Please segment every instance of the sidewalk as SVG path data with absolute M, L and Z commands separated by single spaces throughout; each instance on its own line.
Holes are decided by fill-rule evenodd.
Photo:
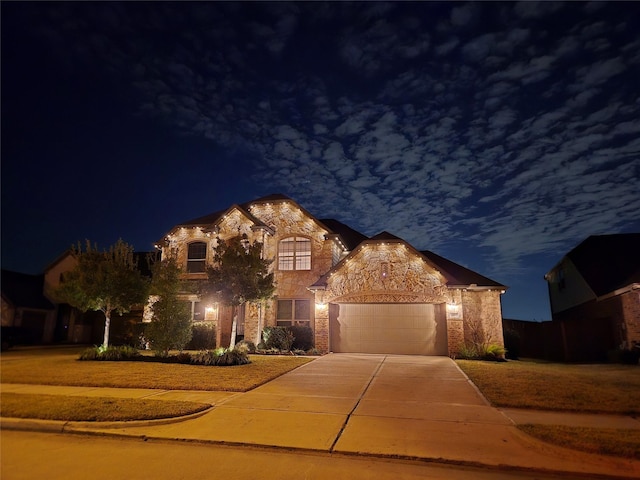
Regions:
M 138 398 L 199 401 L 212 404 L 215 408 L 190 418 L 133 423 L 45 422 L 2 418 L 2 428 L 46 429 L 50 431 L 102 434 L 227 444 L 267 446 L 292 450 L 298 449 L 341 454 L 424 460 L 463 465 L 520 469 L 549 473 L 566 473 L 640 479 L 640 461 L 586 454 L 555 447 L 526 436 L 514 426 L 520 423 L 546 423 L 618 428 L 640 428 L 640 422 L 632 417 L 569 414 L 492 408 L 453 361 L 446 357 L 419 357 L 343 354 L 334 354 L 322 357 L 249 392 L 243 393 L 16 385 L 2 384 L 3 392 Z

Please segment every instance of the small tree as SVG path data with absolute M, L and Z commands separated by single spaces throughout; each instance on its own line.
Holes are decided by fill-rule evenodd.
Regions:
M 234 348 L 237 326 L 237 307 L 246 302 L 254 302 L 268 299 L 272 296 L 275 289 L 273 273 L 269 273 L 269 267 L 271 260 L 262 259 L 262 243 L 256 241 L 251 244 L 245 234 L 225 241 L 220 239 L 214 255 L 214 266 L 208 268 L 208 280 L 207 289 L 212 293 L 223 303 L 232 307 L 232 334 L 229 348 Z
M 145 332 L 150 341 L 152 349 L 160 356 L 167 357 L 170 349 L 182 350 L 192 338 L 191 312 L 187 303 L 179 300 L 178 295 L 181 289 L 181 270 L 173 257 L 156 263 L 152 267 L 152 276 L 151 293 L 160 297 L 152 306 L 152 320 Z
M 89 310 L 102 311 L 105 316 L 105 324 L 103 342 L 103 348 L 109 347 L 109 333 L 111 318 L 114 312 L 121 315 L 130 311 L 135 304 L 144 304 L 148 293 L 148 280 L 141 275 L 134 257 L 133 247 L 119 239 L 109 250 L 99 251 L 96 245 L 92 246 L 90 242 L 86 240 L 86 248 L 83 252 L 80 244 L 76 247 L 72 247 L 73 253 L 78 262 L 75 268 L 64 275 L 63 281 L 53 294 L 59 299 L 84 312 Z

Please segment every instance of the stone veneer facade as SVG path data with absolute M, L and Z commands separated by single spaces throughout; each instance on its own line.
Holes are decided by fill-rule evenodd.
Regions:
M 389 242 L 369 240 L 362 243 L 350 253 L 335 235 L 292 201 L 256 201 L 243 208 L 234 205 L 212 225 L 188 225 L 175 227 L 165 238 L 162 247 L 163 258 L 174 255 L 180 264 L 186 266 L 188 246 L 193 241 L 205 242 L 207 246 L 206 264 L 211 264 L 214 250 L 219 240 L 245 234 L 251 242 L 258 241 L 263 244 L 263 257 L 271 260 L 276 286 L 276 299 L 259 304 L 246 305 L 244 319 L 244 338 L 258 344 L 263 327 L 276 325 L 276 309 L 277 299 L 309 299 L 312 305 L 310 325 L 314 332 L 316 349 L 324 354 L 330 350 L 329 318 L 336 303 L 428 303 L 437 305 L 436 312 L 446 316 L 449 354 L 454 356 L 462 344 L 472 336 L 471 323 L 479 327 L 492 342 L 502 344 L 500 294 L 498 290 L 465 291 L 461 288 L 448 288 L 446 276 L 404 241 Z M 281 271 L 277 268 L 278 243 L 284 238 L 293 236 L 311 239 L 311 270 Z M 218 308 L 215 314 L 207 314 L 207 319 L 217 322 L 218 344 L 223 345 L 229 340 L 230 330 L 222 314 L 226 309 Z M 188 280 L 206 280 L 206 273 L 184 274 Z M 325 284 L 318 287 L 316 282 L 324 276 Z

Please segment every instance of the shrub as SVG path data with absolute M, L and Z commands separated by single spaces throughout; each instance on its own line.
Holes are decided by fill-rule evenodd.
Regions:
M 214 351 L 210 350 L 198 352 L 190 356 L 190 363 L 195 365 L 216 366 L 225 366 L 242 365 L 250 363 L 248 355 L 244 352 L 236 349 L 232 350 L 226 349 L 218 349 Z
M 145 328 L 145 335 L 150 342 L 151 347 L 157 356 L 167 357 L 170 349 L 183 350 L 192 338 L 191 319 L 191 313 L 186 303 L 177 300 L 174 295 L 167 295 L 163 296 L 156 302 L 152 305 L 153 317 L 151 323 Z
M 204 323 L 193 324 L 192 329 L 192 338 L 186 348 L 190 350 L 205 350 L 214 349 L 216 346 L 216 331 L 213 323 L 206 322 Z
M 190 363 L 197 365 L 214 366 L 216 365 L 216 356 L 214 351 L 208 350 L 204 350 L 190 355 Z
M 476 360 L 480 358 L 480 355 L 478 349 L 475 345 L 471 344 L 464 344 L 459 348 L 455 358 L 471 360 Z
M 246 353 L 255 353 L 256 351 L 256 347 L 254 343 L 246 340 L 242 340 L 242 341 L 237 344 L 236 343 L 235 349 L 240 351 L 244 351 Z
M 231 350 L 227 350 L 221 355 L 217 357 L 217 366 L 223 366 L 244 365 L 250 363 L 249 359 L 246 352 L 240 351 L 236 349 Z
M 506 349 L 500 345 L 494 344 L 487 345 L 482 345 L 479 350 L 480 352 L 480 356 L 483 360 L 496 361 L 504 361 L 505 359 Z
M 479 345 L 470 343 L 472 344 L 465 344 L 461 346 L 455 358 L 473 360 L 504 361 L 506 352 L 505 348 L 500 345 L 494 344 L 481 344 Z
M 315 355 L 320 355 L 320 352 L 314 347 L 306 351 L 307 356 L 308 355 L 312 355 L 317 356 Z
M 272 349 L 274 348 L 279 350 L 290 351 L 293 343 L 295 339 L 291 331 L 286 327 L 265 327 L 262 332 L 262 336 L 266 349 Z
M 125 345 L 126 346 L 111 346 L 105 347 L 101 346 L 97 346 L 84 350 L 80 355 L 79 360 L 116 361 L 123 361 L 135 359 L 140 356 L 139 351 L 133 347 Z
M 292 349 L 308 350 L 314 347 L 314 341 L 313 330 L 308 326 L 302 326 L 296 325 L 289 327 L 289 329 L 295 339 L 292 343 Z

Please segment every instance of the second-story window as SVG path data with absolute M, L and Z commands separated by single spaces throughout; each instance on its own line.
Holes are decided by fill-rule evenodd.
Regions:
M 278 253 L 278 266 L 279 270 L 311 270 L 311 240 L 303 237 L 289 237 L 283 239 L 279 242 Z
M 187 266 L 187 273 L 205 273 L 206 256 L 207 244 L 204 242 L 193 242 L 188 245 Z

